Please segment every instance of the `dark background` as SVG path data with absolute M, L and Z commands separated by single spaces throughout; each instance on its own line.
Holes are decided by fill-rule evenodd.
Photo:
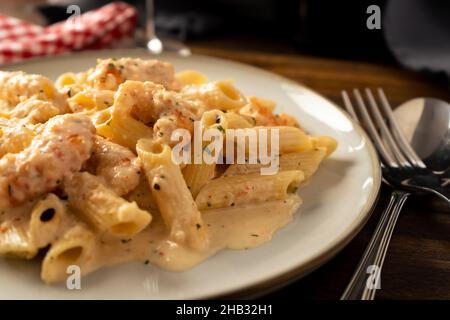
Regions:
M 369 5 L 375 4 L 380 6 L 382 13 L 386 0 L 348 0 L 344 1 L 328 0 L 194 0 L 187 1 L 181 0 L 155 0 L 157 31 L 158 35 L 174 37 L 184 41 L 189 40 L 227 37 L 231 36 L 264 38 L 269 48 L 272 42 L 283 42 L 292 46 L 299 52 L 328 57 L 363 60 L 377 62 L 394 63 L 394 59 L 387 48 L 383 37 L 382 30 L 370 30 L 366 28 L 366 20 L 368 16 L 366 10 Z M 65 6 L 54 6 L 44 5 L 39 8 L 50 23 L 65 19 L 67 15 Z M 110 2 L 101 0 L 71 1 L 81 6 L 83 12 Z M 125 1 L 143 9 L 144 1 L 132 1 Z M 141 25 L 144 18 L 142 14 Z

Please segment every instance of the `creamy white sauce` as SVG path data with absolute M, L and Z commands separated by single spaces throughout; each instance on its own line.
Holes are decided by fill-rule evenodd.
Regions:
M 258 246 L 272 239 L 273 234 L 292 220 L 293 214 L 301 203 L 301 199 L 296 195 L 291 195 L 285 200 L 272 201 L 249 206 L 234 207 L 229 210 L 219 209 L 204 211 L 203 215 L 204 225 L 207 229 L 210 245 L 206 251 L 197 251 L 180 244 L 174 242 L 169 239 L 169 233 L 160 216 L 155 216 L 151 224 L 139 234 L 129 239 L 122 239 L 100 238 L 99 243 L 93 258 L 88 267 L 89 272 L 106 265 L 114 265 L 128 261 L 140 261 L 151 264 L 170 271 L 183 271 L 191 268 L 223 249 L 243 250 Z

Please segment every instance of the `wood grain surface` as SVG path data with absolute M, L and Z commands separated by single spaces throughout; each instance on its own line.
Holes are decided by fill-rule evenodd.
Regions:
M 315 90 L 342 106 L 340 91 L 356 88 L 383 88 L 393 106 L 415 97 L 432 96 L 450 101 L 450 89 L 444 84 L 436 82 L 429 77 L 411 72 L 394 65 L 384 65 L 320 58 L 304 55 L 290 46 L 274 41 L 233 38 L 191 42 L 187 44 L 193 48 L 193 52 L 238 61 L 262 68 L 294 80 Z M 429 196 L 413 196 L 408 199 L 399 218 L 388 252 L 382 272 L 381 281 L 381 288 L 377 294 L 377 299 L 450 299 L 450 207 L 439 199 Z M 388 186 L 383 186 L 378 203 L 369 221 L 363 229 L 345 249 L 329 262 L 308 276 L 268 295 L 267 298 L 327 299 L 338 299 L 349 281 L 387 203 L 391 191 Z

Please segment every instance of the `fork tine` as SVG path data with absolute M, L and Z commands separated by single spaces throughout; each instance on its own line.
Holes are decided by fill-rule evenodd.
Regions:
M 411 165 L 401 152 L 395 141 L 382 116 L 378 105 L 370 89 L 366 88 L 365 92 L 371 106 L 371 110 L 374 118 L 374 120 L 377 126 L 381 131 L 382 136 L 386 138 L 387 143 L 389 146 L 392 153 L 402 167 L 410 167 Z
M 346 91 L 342 89 L 341 93 L 344 103 L 345 106 L 348 112 L 357 123 L 359 123 L 359 120 L 354 109 L 349 97 Z
M 387 149 L 376 129 L 372 120 L 368 112 L 365 104 L 360 93 L 358 89 L 354 89 L 353 92 L 358 104 L 359 108 L 361 112 L 360 112 L 368 130 L 369 135 L 374 142 L 377 149 L 381 156 L 388 166 L 393 167 L 399 167 L 399 166 L 395 159 L 391 155 Z
M 381 88 L 378 88 L 378 94 L 382 104 L 383 110 L 389 121 L 390 127 L 393 133 L 393 136 L 397 143 L 399 147 L 403 152 L 408 159 L 413 165 L 425 168 L 426 166 L 411 146 L 407 140 L 399 126 L 384 92 Z

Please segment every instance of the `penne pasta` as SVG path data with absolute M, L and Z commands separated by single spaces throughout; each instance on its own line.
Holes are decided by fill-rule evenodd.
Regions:
M 171 150 L 169 146 L 165 145 L 154 144 L 151 140 L 139 140 L 137 147 L 137 152 L 142 162 L 145 173 L 153 196 L 157 203 L 160 212 L 163 218 L 165 223 L 169 229 L 171 238 L 180 242 L 187 242 L 192 248 L 201 249 L 205 249 L 208 245 L 208 241 L 205 234 L 203 221 L 190 192 L 183 178 L 180 168 L 172 162 L 171 155 Z
M 64 280 L 67 276 L 68 267 L 74 265 L 80 268 L 81 274 L 86 274 L 89 270 L 89 264 L 93 261 L 96 244 L 96 236 L 86 225 L 79 223 L 78 224 L 66 231 L 58 240 L 54 242 L 49 250 L 46 254 L 42 264 L 41 279 L 47 283 L 52 283 Z
M 208 183 L 200 192 L 196 198 L 197 207 L 201 210 L 227 207 L 255 202 L 262 202 L 270 200 L 277 200 L 286 198 L 289 193 L 295 191 L 300 183 L 304 180 L 304 175 L 302 171 L 296 170 L 283 171 L 271 176 L 266 176 L 254 173 L 253 174 L 232 176 L 215 179 Z
M 43 248 L 55 241 L 71 224 L 73 220 L 67 212 L 65 203 L 61 200 L 53 193 L 49 193 L 34 206 L 31 212 L 30 226 L 29 227 L 30 239 L 34 246 L 38 248 Z
M 102 122 L 96 123 L 96 128 L 98 134 L 132 150 L 135 151 L 138 139 L 151 137 L 153 133 L 152 129 L 141 122 L 128 115 L 121 115 L 113 112 L 110 118 L 103 116 Z M 101 115 L 105 115 L 104 111 Z
M 279 129 L 279 149 L 280 153 L 299 152 L 303 152 L 307 151 L 312 150 L 313 146 L 311 139 L 308 135 L 298 128 L 285 126 L 278 127 L 256 127 L 252 129 L 245 129 L 248 130 L 254 130 L 258 131 L 261 129 L 268 129 L 269 132 L 274 129 Z M 267 147 L 270 151 L 271 144 L 269 143 Z
M 253 124 L 244 117 L 234 112 L 230 111 L 223 114 L 227 122 L 227 127 L 231 129 L 246 128 L 254 127 L 253 126 Z
M 175 78 L 182 86 L 191 85 L 199 85 L 207 83 L 208 81 L 207 77 L 201 73 L 197 71 L 193 70 L 186 70 L 175 74 Z
M 114 96 L 115 92 L 110 90 L 104 90 L 86 89 L 82 91 L 75 94 L 71 93 L 72 96 L 68 99 L 68 103 L 69 107 L 73 112 L 90 111 L 99 111 L 108 108 L 113 105 L 114 101 Z
M 217 81 L 215 82 L 198 85 L 189 85 L 182 88 L 181 93 L 184 98 L 188 100 L 200 100 L 210 109 L 228 110 L 237 109 L 245 105 L 247 99 L 242 94 L 242 93 L 235 88 L 231 81 Z
M 334 138 L 326 136 L 320 136 L 316 137 L 312 137 L 312 139 L 313 145 L 317 148 L 325 148 L 326 150 L 326 155 L 327 157 L 336 150 L 337 146 L 337 142 Z
M 69 206 L 74 209 L 77 213 L 88 221 L 98 230 L 119 237 L 129 237 L 143 230 L 151 221 L 152 217 L 150 213 L 139 208 L 135 202 L 129 202 L 119 196 L 102 184 L 98 178 L 93 175 L 86 172 L 74 174 L 73 178 L 65 182 L 64 189 L 67 193 Z
M 30 237 L 29 227 L 30 221 L 29 213 L 35 204 L 37 202 L 33 201 L 19 206 L 1 210 L 0 223 L 0 256 L 10 256 L 28 259 L 32 258 L 37 254 L 38 250 L 37 246 L 35 246 Z
M 320 164 L 325 158 L 327 153 L 327 149 L 323 147 L 318 147 L 309 151 L 293 153 L 284 153 L 279 156 L 279 166 L 281 171 L 292 170 L 301 170 L 304 174 L 306 180 L 310 178 L 317 170 Z M 244 164 L 233 164 L 229 166 L 223 175 L 225 177 L 237 175 L 245 175 L 255 173 L 259 173 L 262 167 L 267 167 L 267 165 L 259 164 L 250 164 L 246 163 Z
M 202 187 L 210 180 L 214 178 L 217 160 L 212 163 L 207 163 L 204 161 L 198 164 L 195 163 L 189 164 L 183 169 L 183 176 L 189 189 L 194 197 L 195 198 Z M 214 110 L 203 113 L 201 120 L 202 129 L 217 129 L 217 133 L 221 135 L 223 140 L 223 134 L 228 126 L 228 122 L 223 112 L 219 110 Z M 205 142 L 202 147 L 203 151 L 207 150 L 208 143 Z M 224 156 L 220 155 L 214 155 L 217 159 Z M 223 148 L 223 143 L 221 143 L 221 144 Z

